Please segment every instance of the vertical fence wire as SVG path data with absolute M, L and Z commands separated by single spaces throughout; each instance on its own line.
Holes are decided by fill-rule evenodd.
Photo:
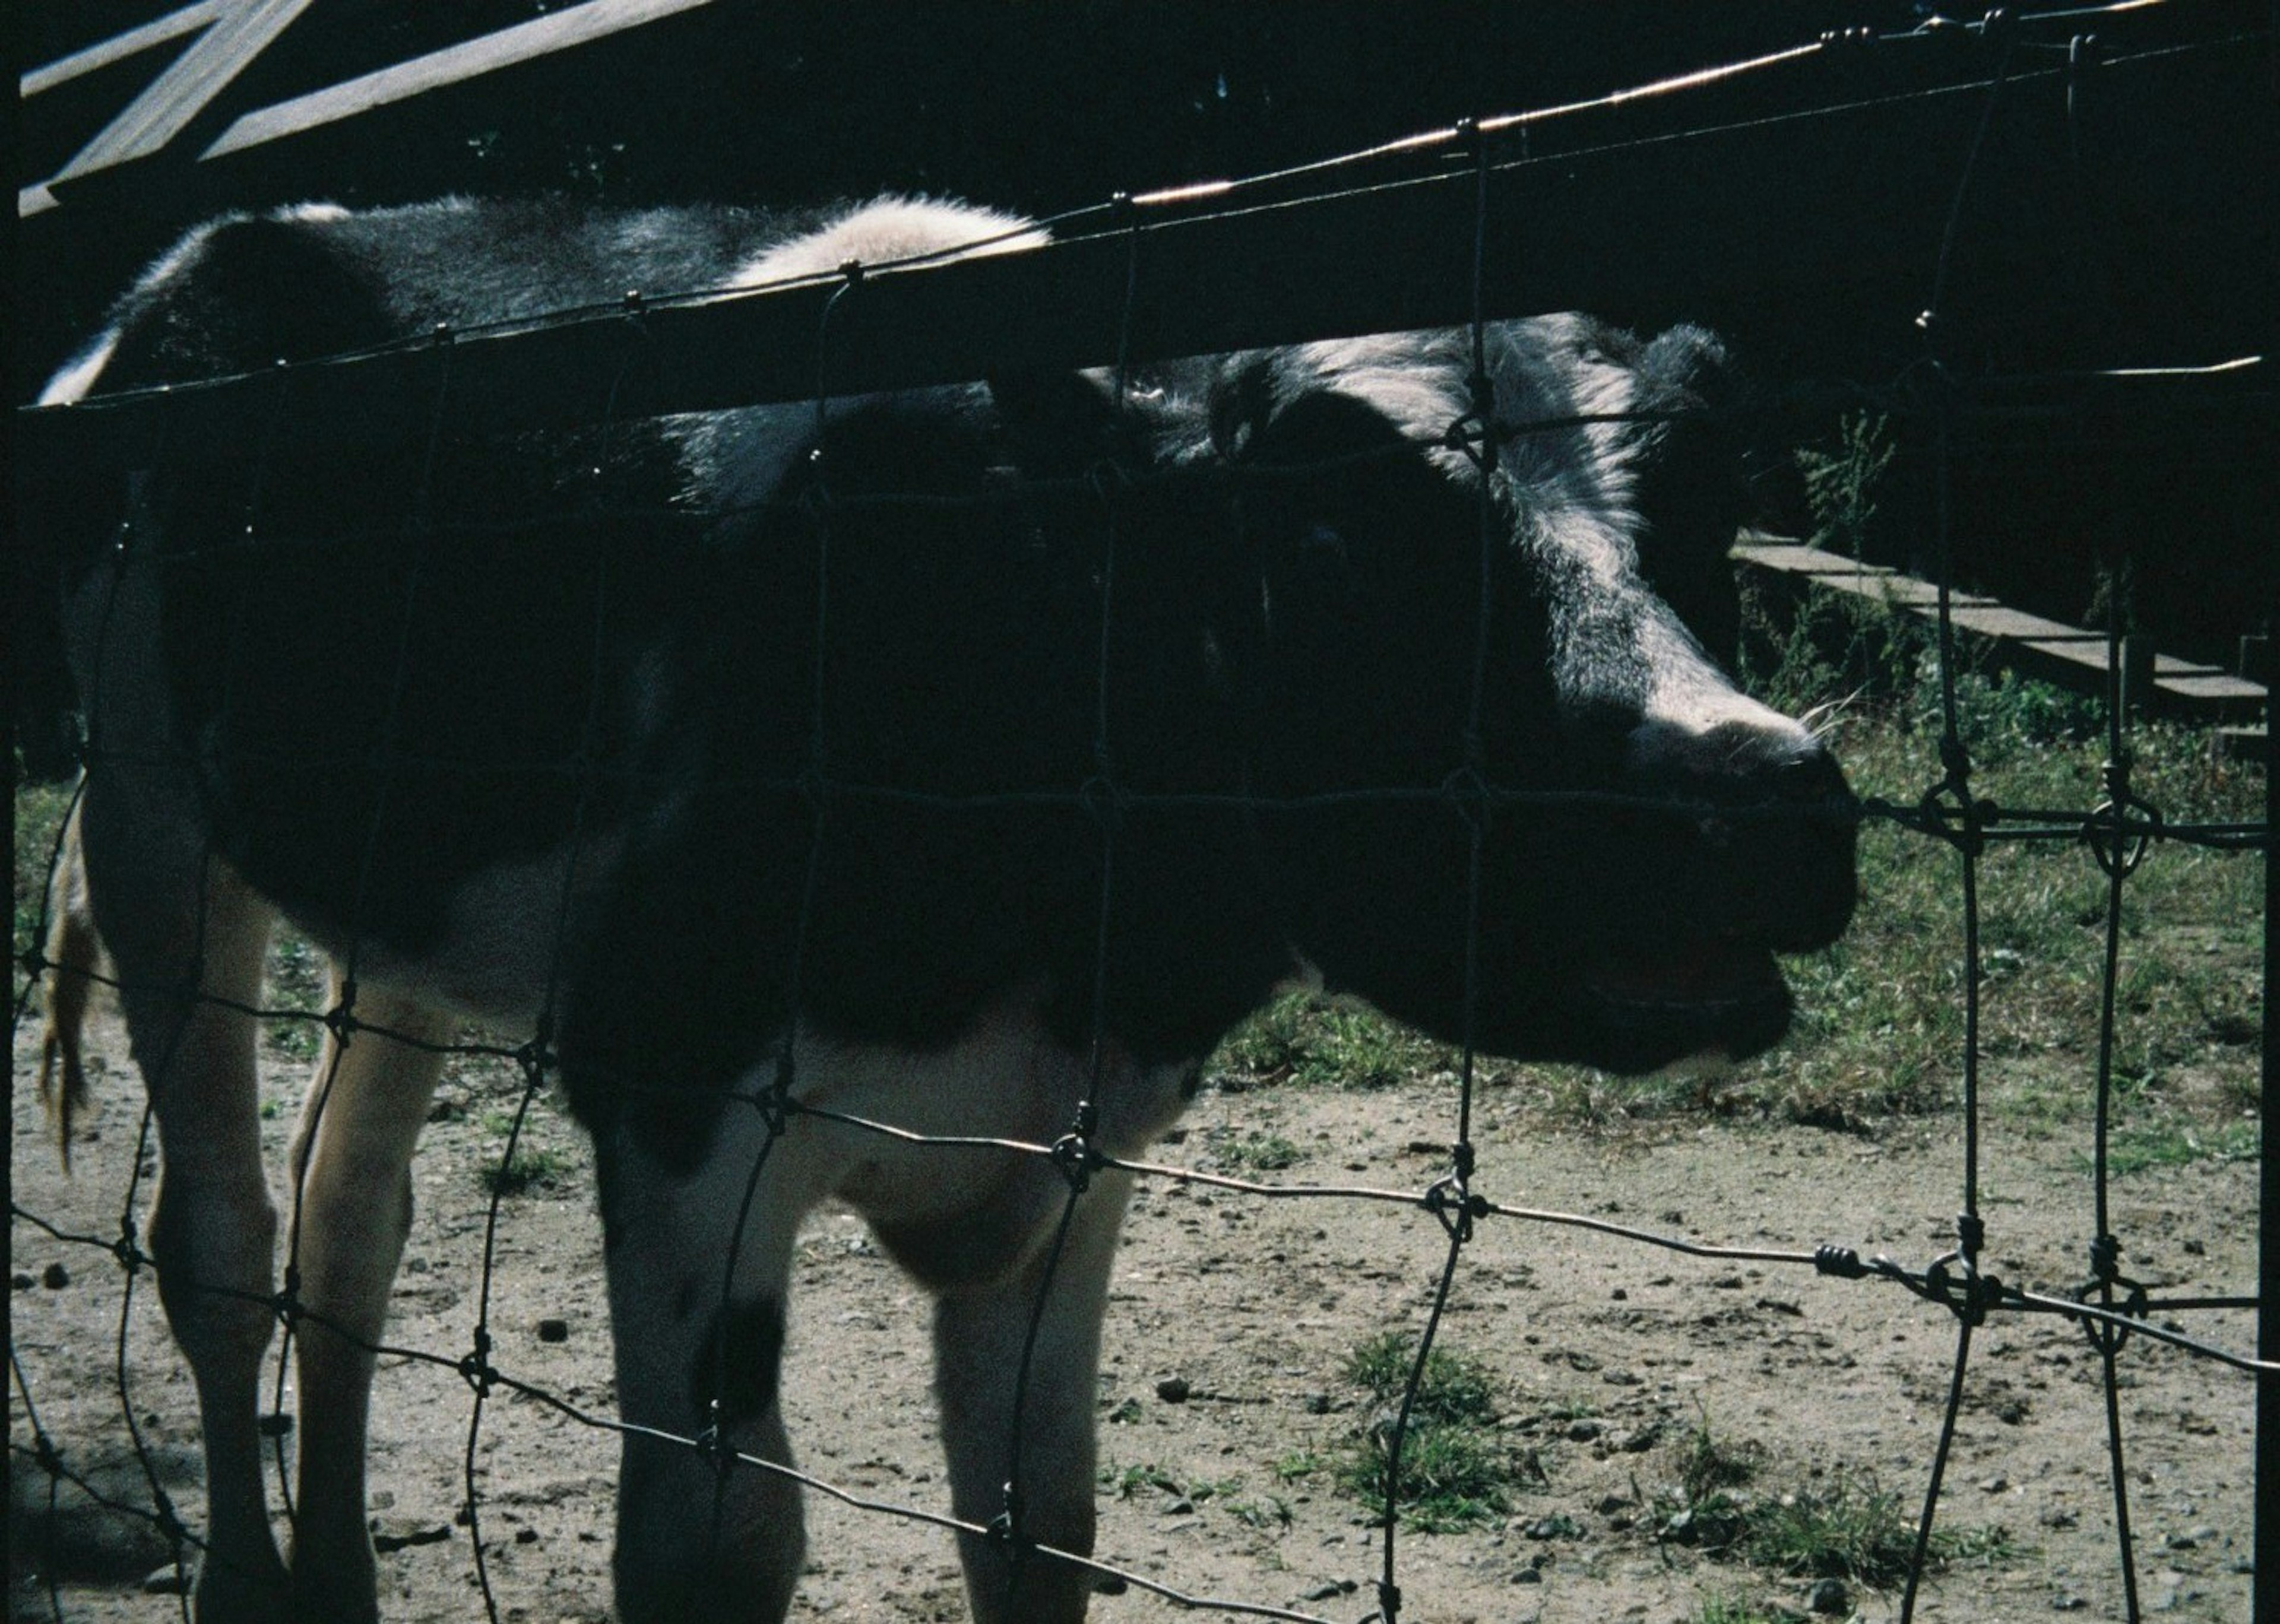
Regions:
M 1118 839 L 1123 817 L 1123 792 L 1118 782 L 1112 735 L 1116 575 L 1121 519 L 1119 496 L 1127 473 L 1119 462 L 1096 466 L 1087 477 L 1100 507 L 1101 546 L 1091 759 L 1080 799 L 1099 831 L 1098 877 L 1090 997 L 1086 1096 L 1077 1103 L 1068 1131 L 1053 1147 L 1053 1162 L 1067 1183 L 1067 1194 L 1044 1258 L 1013 1377 L 1004 1504 L 990 1532 L 1005 1554 L 1006 1605 L 1010 1615 L 1020 1605 L 1020 1588 L 1031 1543 L 1024 1525 L 1023 1459 L 1036 1351 L 1077 1207 L 1102 1163 L 1095 1147 L 1109 1054 L 1108 1005 Z M 1126 257 L 1111 405 L 1120 439 L 1129 423 L 1131 401 L 1130 344 L 1139 286 L 1143 222 L 1124 197 Z
M 1949 1391 L 1930 1470 L 1902 1600 L 1901 1624 L 1913 1620 L 1960 1419 L 1976 1327 L 1984 1320 L 1986 1300 L 1980 1263 L 1985 1232 L 1980 1208 L 1980 956 L 1979 861 L 1984 848 L 1982 808 L 1972 794 L 1970 757 L 1961 735 L 1957 692 L 1957 646 L 1953 614 L 1954 562 L 1953 382 L 1945 362 L 1946 300 L 1957 243 L 1982 154 L 2003 102 L 2016 42 L 2006 37 L 1960 167 L 1935 262 L 1929 302 L 1917 320 L 1923 335 L 1934 421 L 1934 550 L 1937 564 L 1937 629 L 1940 692 L 1942 782 L 1925 796 L 1928 812 L 1945 797 L 1955 817 L 1953 841 L 1960 860 L 1964 1018 L 1961 1061 L 1964 1125 L 1961 1211 L 1956 1220 L 1957 1249 L 1933 1265 L 1932 1273 L 1958 1322 Z M 1952 1263 L 1957 1274 L 1952 1290 L 1943 1266 Z

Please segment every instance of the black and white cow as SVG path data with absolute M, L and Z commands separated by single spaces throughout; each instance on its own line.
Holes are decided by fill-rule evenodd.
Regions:
M 776 1393 L 790 1245 L 804 1212 L 846 1201 L 936 1300 L 936 1370 L 954 1511 L 985 1524 L 1003 1508 L 1014 1374 L 1066 1187 L 1041 1158 L 913 1146 L 795 1112 L 731 1237 L 769 1122 L 758 1109 L 790 1044 L 797 1103 L 932 1133 L 1052 1141 L 1090 1097 L 1105 1151 L 1136 1154 L 1174 1120 L 1215 1042 L 1283 981 L 1312 975 L 1444 1037 L 1465 1029 L 1470 819 L 1483 815 L 1475 1038 L 1485 1051 L 1639 1071 L 1706 1050 L 1756 1052 L 1784 1031 L 1791 1006 L 1772 955 L 1829 943 L 1853 906 L 1853 840 L 1841 774 L 1808 731 L 1738 694 L 1702 646 L 1731 633 L 1732 459 L 1700 404 L 1724 366 L 1715 340 L 1683 327 L 1645 344 L 1581 317 L 1498 323 L 1486 348 L 1500 419 L 1566 422 L 1511 440 L 1490 479 L 1494 546 L 1480 546 L 1480 472 L 1444 435 L 1468 407 L 1469 335 L 1430 332 L 1305 345 L 1102 376 L 1029 377 L 835 404 L 743 411 L 543 438 L 449 425 L 435 452 L 342 442 L 324 456 L 155 467 L 57 520 L 81 531 L 66 618 L 92 747 L 81 827 L 88 887 L 158 1116 L 165 1173 L 150 1232 L 168 1316 L 195 1371 L 204 1428 L 211 1549 L 197 1589 L 206 1622 L 375 1616 L 362 1498 L 371 1357 L 410 1216 L 409 1161 L 446 1041 L 465 1017 L 526 1034 L 547 1014 L 571 1101 L 597 1143 L 621 1416 L 638 1428 L 697 1435 L 717 1396 L 728 1443 L 788 1462 Z M 653 289 L 743 284 L 991 237 L 1027 250 L 1019 223 L 958 205 L 892 199 L 787 221 L 725 209 L 620 213 L 460 201 L 366 214 L 309 207 L 197 230 L 127 293 L 112 328 L 50 386 L 49 404 Z M 696 1449 L 638 1435 L 625 1439 L 614 1574 L 627 1620 L 781 1619 L 802 1566 L 799 1493 L 776 1474 L 715 1469 Z M 257 1382 L 272 1330 L 278 1213 L 258 1159 L 254 1020 L 265 943 L 281 915 L 330 952 L 363 1027 L 327 1045 L 297 1144 L 300 1486 L 290 1560 L 273 1546 L 257 1451 Z M 1080 1201 L 1038 1333 L 1018 1473 L 1036 1541 L 1090 1550 L 1098 1331 L 1127 1181 L 1109 1172 Z M 1085 1612 L 1085 1574 L 974 1538 L 963 1551 L 977 1618 L 1048 1624 Z M 1471 758 L 1494 787 L 1668 797 L 1673 812 L 1583 796 L 1539 804 L 1335 794 L 1465 785 Z M 1095 1012 L 1104 816 L 1115 820 L 1104 991 Z

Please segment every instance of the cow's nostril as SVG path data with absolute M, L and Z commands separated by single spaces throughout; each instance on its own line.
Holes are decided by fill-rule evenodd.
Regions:
M 1809 743 L 1776 764 L 1771 775 L 1773 789 L 1783 798 L 1792 801 L 1811 801 L 1850 798 L 1850 792 L 1835 757 L 1817 742 Z

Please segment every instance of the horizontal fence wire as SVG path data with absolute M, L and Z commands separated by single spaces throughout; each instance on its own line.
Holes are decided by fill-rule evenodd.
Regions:
M 1916 1266 L 1830 1244 L 1803 1250 L 1719 1245 L 1587 1215 L 1501 1203 L 1474 1189 L 1470 1124 L 1475 1043 L 1463 1043 L 1461 1092 L 1447 1171 L 1417 1189 L 1237 1178 L 1136 1158 L 1117 1158 L 1096 1144 L 1098 1124 L 1077 1105 L 1070 1133 L 1055 1142 L 938 1134 L 818 1106 L 796 1095 L 802 1056 L 788 1037 L 766 1085 L 717 1096 L 751 1112 L 766 1127 L 759 1151 L 743 1185 L 747 1212 L 780 1141 L 797 1122 L 813 1121 L 902 1146 L 1033 1158 L 1050 1164 L 1067 1181 L 1062 1235 L 1096 1174 L 1113 1173 L 1262 1200 L 1413 1207 L 1437 1224 L 1449 1243 L 1394 1426 L 1375 1618 L 1395 1624 L 1404 1609 L 1395 1557 L 1402 1443 L 1443 1308 L 1479 1221 L 1572 1228 L 1627 1245 L 1721 1262 L 1745 1262 L 1876 1284 L 1949 1310 L 1959 1328 L 1938 1455 L 1927 1489 L 1903 1617 L 1912 1614 L 1941 1493 L 1940 1482 L 1968 1382 L 1973 1331 L 2005 1316 L 2063 1317 L 2088 1333 L 2101 1354 L 2123 1574 L 2138 1615 L 2118 1412 L 2117 1360 L 2130 1339 L 2158 1341 L 2207 1362 L 2251 1374 L 2280 1375 L 2280 1365 L 2191 1335 L 2153 1317 L 2189 1312 L 2239 1312 L 2260 1299 L 2238 1295 L 2161 1297 L 2127 1280 L 2108 1231 L 2106 1152 L 2122 885 L 2147 849 L 2166 842 L 2217 850 L 2268 851 L 2269 831 L 2260 822 L 2167 817 L 2136 798 L 2119 693 L 2108 693 L 2107 799 L 2084 808 L 2007 808 L 1978 794 L 1958 717 L 1949 581 L 1954 575 L 1946 489 L 1956 439 L 1982 413 L 1999 416 L 2007 390 L 2166 388 L 2220 376 L 2261 375 L 2260 358 L 2132 366 L 2029 378 L 1958 379 L 1930 341 L 1924 363 L 1874 390 L 1837 386 L 1852 398 L 1891 408 L 1937 435 L 1943 776 L 1914 804 L 1870 799 L 1801 806 L 1795 803 L 1729 804 L 1597 791 L 1547 791 L 1497 785 L 1478 762 L 1443 781 L 1284 797 L 1248 792 L 1153 791 L 1117 782 L 1107 697 L 1113 569 L 1104 571 L 1092 775 L 1065 786 L 944 793 L 919 787 L 847 781 L 830 772 L 826 652 L 832 647 L 828 589 L 834 571 L 851 567 L 834 519 L 867 503 L 955 505 L 1033 497 L 1046 485 L 982 496 L 836 496 L 797 505 L 812 522 L 820 564 L 807 760 L 797 772 L 726 774 L 719 788 L 798 798 L 814 812 L 787 1007 L 801 1008 L 803 951 L 815 904 L 817 868 L 833 835 L 832 807 L 869 804 L 908 806 L 942 818 L 1028 809 L 1092 820 L 1102 835 L 1091 1057 L 1097 1089 L 1105 1046 L 1109 946 L 1117 900 L 1113 864 L 1120 821 L 1136 812 L 1183 810 L 1265 819 L 1354 805 L 1414 809 L 1421 818 L 1456 812 L 1473 830 L 1468 961 L 1478 947 L 1479 836 L 1485 820 L 1525 812 L 1795 827 L 1884 826 L 1930 839 L 1954 852 L 1963 873 L 1964 995 L 1975 1007 L 1978 980 L 1976 887 L 1977 860 L 1995 843 L 2081 842 L 2108 876 L 2105 1004 L 2098 1065 L 2099 1155 L 2093 1181 L 2097 1239 L 2092 1279 L 2078 1297 L 2030 1290 L 1999 1279 L 1982 1266 L 1987 1229 L 1977 1211 L 1979 1104 L 1975 1012 L 1962 1057 L 1968 1162 L 1956 1247 Z M 223 1281 L 174 1278 L 164 1281 L 170 1301 L 229 1300 L 272 1316 L 285 1335 L 279 1351 L 279 1394 L 287 1348 L 312 1328 L 374 1357 L 454 1372 L 471 1392 L 465 1506 L 482 1607 L 501 1616 L 479 1522 L 483 1497 L 475 1466 L 487 1398 L 511 1392 L 593 1431 L 649 1438 L 687 1450 L 712 1463 L 725 1486 L 730 1467 L 767 1474 L 867 1513 L 919 1522 L 1004 1553 L 1009 1584 L 1034 1562 L 1064 1564 L 1177 1606 L 1229 1614 L 1329 1624 L 1321 1614 L 1191 1593 L 1090 1554 L 1039 1541 L 1024 1528 L 1017 1479 L 1003 1516 L 989 1523 L 891 1502 L 731 1446 L 720 1429 L 722 1371 L 714 1369 L 713 1427 L 695 1436 L 645 1428 L 502 1369 L 489 1323 L 504 1210 L 496 1180 L 484 1227 L 476 1305 L 468 1347 L 455 1353 L 389 1343 L 312 1308 L 299 1298 L 303 1179 L 297 1176 L 289 1211 L 283 1288 L 255 1292 Z M 1852 36 L 1829 38 L 1606 97 L 1468 124 L 1235 181 L 1199 182 L 1066 214 L 1042 223 L 1058 233 L 1113 236 L 1130 250 L 1116 380 L 1120 404 L 1128 389 L 1132 299 L 1143 276 L 1140 222 L 1152 212 L 1299 207 L 1320 199 L 1276 196 L 1278 189 L 1333 178 L 1348 189 L 1355 175 L 1389 159 L 1428 154 L 1467 159 L 1477 188 L 1471 332 L 1477 353 L 1486 319 L 1479 249 L 1498 182 L 1530 158 L 1494 159 L 1489 138 L 1668 100 L 1771 73 L 1873 42 Z M 98 1489 L 73 1466 L 42 1420 L 31 1382 L 12 1345 L 11 1374 L 30 1444 L 10 1442 L 20 1465 L 46 1474 L 51 1513 L 59 1485 L 154 1528 L 173 1551 L 179 1569 L 206 1543 L 174 1512 L 135 1417 L 128 1336 L 138 1281 L 159 1279 L 154 1255 L 139 1241 L 140 1172 L 153 1133 L 146 1105 L 117 1235 L 107 1236 L 58 1224 L 12 1200 L 11 1215 L 53 1242 L 104 1254 L 121 1268 L 127 1289 L 122 1299 L 114 1367 L 121 1415 L 150 1490 L 147 1505 Z M 554 1046 L 569 886 L 553 935 L 544 1010 L 520 1044 L 438 1040 L 358 1014 L 356 954 L 324 1009 L 198 993 L 202 1001 L 263 1022 L 290 1021 L 321 1028 L 331 1043 L 310 1120 L 313 1137 L 333 1080 L 356 1042 L 391 1041 L 427 1053 L 501 1062 L 516 1069 L 522 1086 L 498 1166 L 509 1166 L 532 1103 L 560 1069 Z M 587 860 L 596 794 L 660 792 L 671 778 L 601 759 L 594 748 L 596 716 L 590 708 L 579 746 L 568 754 L 528 763 L 427 758 L 401 743 L 392 719 L 378 751 L 345 752 L 336 762 L 308 751 L 289 752 L 278 765 L 379 766 L 383 782 L 408 770 L 464 776 L 550 775 L 576 785 L 573 862 Z M 2007 94 L 2030 81 L 2068 71 L 2044 62 L 2048 31 L 2077 35 L 2089 25 L 2145 9 L 2145 1 L 1960 25 L 1934 21 L 1880 47 L 1963 34 L 2001 52 L 1992 72 L 1925 94 L 1984 97 L 1983 131 Z M 1615 413 L 1540 421 L 1505 422 L 1487 399 L 1429 445 L 1472 458 L 1486 473 L 1500 450 L 1527 435 L 1618 421 L 1668 420 L 1670 414 Z M 85 964 L 48 958 L 54 874 L 65 858 L 64 835 L 49 854 L 50 887 L 30 939 L 17 944 L 19 974 L 13 1021 L 20 1028 L 43 984 L 68 978 L 131 993 L 142 989 Z M 833 386 L 830 313 L 861 278 L 850 273 L 800 280 L 796 285 L 829 289 L 816 336 L 814 401 L 820 427 Z M 493 534 L 543 533 L 551 525 L 647 520 L 687 527 L 687 515 L 610 512 L 531 517 L 486 527 Z M 258 536 L 252 545 L 296 551 L 397 543 L 402 527 L 315 538 Z M 120 750 L 93 735 L 86 756 L 90 773 L 115 766 L 196 765 L 180 754 Z M 1090 478 L 1060 483 L 1059 495 L 1093 495 L 1102 501 L 1114 536 L 1118 507 L 1146 475 L 1110 489 Z M 451 421 L 451 364 L 432 388 L 427 469 Z M 394 696 L 409 675 L 412 604 L 423 587 L 415 569 L 404 587 L 405 635 L 395 650 Z M 426 472 L 413 505 L 418 524 L 435 537 L 474 527 L 430 511 Z M 598 319 L 623 319 L 625 310 L 589 308 L 516 324 L 517 332 Z M 359 912 L 389 809 L 383 798 L 364 833 L 366 877 L 357 886 Z M 1301 480 L 1352 462 L 1266 470 L 1252 478 Z M 169 391 L 168 411 L 195 411 L 203 385 Z M 601 633 L 597 629 L 588 691 L 597 704 L 602 687 Z M 864 270 L 863 274 L 920 267 L 976 246 Z M 614 1080 L 624 1098 L 689 1097 Z M 48 1604 L 64 1618 L 65 1603 L 54 1573 L 46 1574 Z M 1956 179 L 1956 212 L 1971 184 L 1975 158 Z M 1052 1269 L 1039 1293 L 1029 1338 L 1046 1311 Z M 734 1251 L 724 1264 L 722 1306 L 737 1268 Z M 1945 283 L 1952 242 L 1942 247 L 1935 284 Z M 1483 480 L 1483 553 L 1491 545 Z M 644 296 L 647 310 L 677 302 L 674 296 Z M 1477 737 L 1478 673 L 1468 736 Z M 155 1079 L 172 1058 L 160 1054 L 148 1065 Z M 1028 1381 L 1029 1356 L 1016 1374 L 1016 1392 Z M 597 620 L 611 588 L 597 579 Z M 1485 566 L 1480 627 L 1489 623 Z M 1466 997 L 1468 1034 L 1477 988 Z M 1936 284 L 1929 309 L 1939 310 L 1943 289 Z M 2109 650 L 2109 671 L 2120 670 L 2118 647 Z

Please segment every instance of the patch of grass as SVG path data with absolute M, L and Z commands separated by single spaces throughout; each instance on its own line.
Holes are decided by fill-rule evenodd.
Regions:
M 1299 1086 L 1372 1089 L 1391 1087 L 1444 1064 L 1445 1051 L 1356 1001 L 1298 993 L 1276 1001 L 1230 1035 L 1215 1057 L 1212 1070 L 1221 1087 L 1237 1090 L 1286 1082 Z
M 1489 1376 L 1476 1361 L 1437 1346 L 1428 1352 L 1412 1411 L 1412 1420 L 1483 1426 L 1496 1420 L 1497 1411 Z M 1381 1405 L 1398 1404 L 1415 1364 L 1416 1338 L 1402 1332 L 1385 1332 L 1359 1343 L 1347 1356 L 1342 1374 Z
M 1225 1503 L 1228 1512 L 1247 1527 L 1262 1532 L 1271 1528 L 1287 1528 L 1293 1520 L 1293 1513 L 1289 1504 L 1279 1496 L 1270 1494 L 1259 1498 L 1229 1498 Z
M 1474 1428 L 1413 1421 L 1402 1445 L 1398 1508 L 1405 1527 L 1429 1533 L 1457 1532 L 1493 1520 L 1509 1510 L 1509 1490 L 1518 1480 L 1509 1453 L 1492 1435 Z M 1380 1523 L 1386 1519 L 1386 1474 L 1391 1442 L 1390 1420 L 1370 1430 L 1340 1464 L 1336 1479 L 1341 1489 L 1361 1503 Z
M 1915 1514 L 1898 1493 L 1882 1489 L 1871 1476 L 1839 1474 L 1822 1484 L 1753 1501 L 1744 1516 L 1739 1553 L 1751 1562 L 1801 1578 L 1840 1578 L 1876 1588 L 1906 1581 L 1915 1543 Z
M 295 934 L 281 931 L 272 942 L 266 965 L 266 1001 L 273 1007 L 324 1013 L 328 1004 L 328 985 L 325 957 Z M 313 1060 L 322 1046 L 324 1028 L 313 1020 L 281 1019 L 266 1023 L 263 1042 L 273 1051 L 297 1060 Z
M 1323 1457 L 1313 1450 L 1299 1450 L 1287 1453 L 1277 1459 L 1272 1468 L 1278 1481 L 1287 1482 L 1296 1482 L 1314 1475 L 1324 1469 L 1326 1463 Z
M 1130 1465 L 1121 1467 L 1104 1466 L 1098 1474 L 1100 1486 L 1108 1489 L 1120 1500 L 1128 1499 L 1142 1490 L 1146 1489 L 1176 1495 L 1181 1492 L 1179 1482 L 1156 1465 L 1148 1463 Z
M 1794 1610 L 1762 1608 L 1738 1593 L 1728 1592 L 1704 1598 L 1696 1615 L 1696 1624 L 1789 1624 L 1796 1616 Z
M 1498 1410 L 1490 1377 L 1476 1362 L 1438 1348 L 1427 1355 L 1402 1443 L 1398 1509 L 1405 1526 L 1429 1532 L 1452 1532 L 1491 1520 L 1509 1509 L 1511 1490 L 1530 1473 L 1530 1459 L 1492 1428 Z M 1398 1407 L 1415 1362 L 1416 1339 L 1400 1333 L 1385 1333 L 1359 1344 L 1347 1358 L 1343 1374 L 1374 1400 L 1373 1419 L 1329 1460 L 1334 1482 L 1381 1521 L 1387 1518 L 1386 1480 Z
M 1763 1449 L 1752 1442 L 1734 1442 L 1714 1432 L 1706 1412 L 1677 1443 L 1677 1484 L 1687 1505 L 1706 1503 L 1722 1493 L 1746 1485 L 1756 1477 L 1763 1460 Z
M 1882 1488 L 1873 1474 L 1841 1469 L 1776 1491 L 1760 1487 L 1768 1467 L 1765 1450 L 1753 1441 L 1734 1439 L 1714 1429 L 1706 1412 L 1671 1448 L 1675 1481 L 1662 1492 L 1673 1512 L 1662 1525 L 1661 1538 L 1799 1579 L 1837 1578 L 1876 1589 L 1904 1582 L 1915 1545 L 1917 1505 L 1905 1496 Z M 1933 1566 L 2008 1560 L 2022 1553 L 2008 1531 L 1997 1524 L 1936 1529 L 1927 1556 Z
M 19 766 L 14 796 L 13 889 L 12 943 L 17 955 L 37 944 L 44 898 L 59 831 L 73 803 L 74 786 L 72 782 L 34 784 L 22 782 Z
M 1103 1466 L 1096 1475 L 1099 1485 L 1123 1501 L 1144 1491 L 1159 1493 L 1198 1505 L 1214 1500 L 1227 1501 L 1242 1485 L 1239 1478 L 1183 1480 L 1152 1462 L 1121 1466 Z
M 1262 1172 L 1285 1170 L 1301 1159 L 1302 1152 L 1290 1140 L 1277 1134 L 1253 1132 L 1245 1133 L 1241 1138 L 1225 1137 L 1213 1146 L 1213 1153 L 1223 1167 L 1238 1172 Z
M 2237 1120 L 2202 1127 L 2174 1119 L 2140 1125 L 2125 1125 L 2116 1128 L 2108 1144 L 2109 1170 L 2119 1176 L 2157 1167 L 2184 1166 L 2204 1160 L 2245 1161 L 2258 1158 L 2261 1149 L 2261 1131 L 2257 1122 Z M 2078 1166 L 2088 1172 L 2094 1164 L 2088 1153 L 2076 1156 Z
M 547 1147 L 519 1146 L 512 1154 L 501 1161 L 486 1162 L 480 1170 L 485 1190 L 503 1197 L 524 1194 L 534 1187 L 552 1189 L 572 1168 L 572 1158 L 565 1151 Z

